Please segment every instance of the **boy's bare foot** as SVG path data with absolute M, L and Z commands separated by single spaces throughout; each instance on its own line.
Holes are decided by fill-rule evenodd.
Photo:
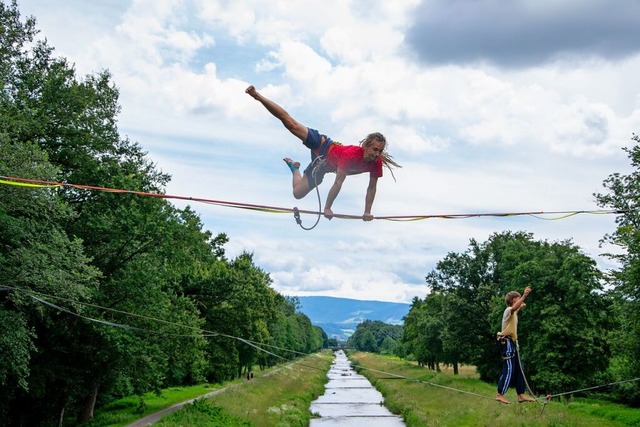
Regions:
M 518 401 L 519 403 L 532 402 L 536 402 L 536 400 L 532 398 L 528 397 L 527 396 L 523 394 L 518 396 Z
M 299 169 L 300 165 L 300 163 L 289 158 L 284 158 L 283 161 L 285 161 L 285 162 L 292 172 Z
M 496 400 L 500 402 L 500 403 L 507 404 L 511 404 L 503 395 L 499 394 L 496 395 Z

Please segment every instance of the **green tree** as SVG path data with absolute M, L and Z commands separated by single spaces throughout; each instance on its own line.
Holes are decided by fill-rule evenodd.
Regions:
M 25 423 L 33 425 L 40 424 L 51 415 L 62 411 L 74 389 L 72 378 L 78 374 L 68 362 L 64 349 L 69 341 L 68 334 L 76 336 L 75 325 L 77 320 L 62 316 L 51 310 L 41 301 L 48 300 L 57 303 L 62 300 L 79 311 L 84 307 L 76 303 L 87 301 L 97 285 L 98 271 L 91 267 L 79 240 L 69 238 L 61 225 L 73 219 L 74 213 L 52 191 L 5 185 L 0 185 L 0 276 L 4 279 L 0 291 L 0 345 L 3 361 L 0 371 L 0 417 L 9 425 Z M 55 176 L 56 170 L 47 160 L 46 156 L 35 144 L 13 144 L 6 135 L 0 132 L 0 175 L 25 176 L 46 180 Z M 33 400 L 39 400 L 41 410 L 24 412 L 20 409 Z M 45 382 L 55 387 L 56 394 L 42 399 L 47 392 Z
M 269 327 L 271 338 L 270 345 L 274 346 L 273 352 L 284 358 L 289 359 L 295 356 L 299 353 L 308 354 L 328 345 L 328 338 L 325 332 L 319 327 L 312 325 L 310 319 L 304 314 L 299 312 L 300 304 L 296 297 L 287 297 L 277 294 L 275 297 L 277 315 L 275 321 L 271 323 Z M 278 359 L 264 354 L 263 363 L 271 365 L 279 361 Z
M 197 329 L 201 322 L 194 304 L 179 293 L 183 278 L 189 275 L 188 264 L 210 264 L 216 255 L 210 236 L 200 231 L 190 212 L 177 210 L 162 199 L 65 187 L 52 193 L 34 190 L 48 196 L 45 210 L 29 206 L 30 233 L 37 232 L 41 246 L 12 252 L 12 262 L 3 266 L 19 272 L 17 265 L 29 263 L 32 278 L 42 274 L 48 295 L 58 295 L 52 287 L 64 289 L 68 298 L 62 311 L 36 303 L 23 322 L 35 338 L 35 350 L 29 359 L 29 392 L 18 406 L 38 408 L 28 416 L 57 419 L 63 411 L 78 412 L 81 420 L 90 418 L 100 389 L 104 395 L 153 390 L 165 384 L 199 378 L 203 367 L 202 339 L 197 336 L 170 340 L 166 334 L 188 335 L 178 323 Z M 119 138 L 116 123 L 118 93 L 106 72 L 79 80 L 66 60 L 52 57 L 53 50 L 43 42 L 33 42 L 37 33 L 33 18 L 21 23 L 16 3 L 0 5 L 0 53 L 1 57 L 0 126 L 3 148 L 9 151 L 29 150 L 32 169 L 8 164 L 3 174 L 16 176 L 140 190 L 160 193 L 170 177 L 157 171 L 137 144 Z M 17 229 L 20 218 L 18 198 L 2 199 L 7 201 L 6 227 L 23 233 L 28 228 Z M 154 332 L 143 336 L 85 319 L 94 317 Z M 61 319 L 52 334 L 38 322 L 44 314 Z M 10 244 L 39 243 L 6 233 Z M 25 334 L 14 337 L 16 343 L 26 343 Z M 79 297 L 93 306 L 72 304 Z M 167 322 L 158 326 L 151 316 L 160 317 Z M 89 263 L 95 268 L 78 274 Z M 36 170 L 52 164 L 48 173 Z M 62 268 L 60 273 L 52 274 L 55 268 Z
M 381 354 L 385 354 L 389 355 L 394 354 L 394 351 L 397 344 L 396 340 L 388 336 L 386 336 L 383 340 L 379 348 Z
M 356 331 L 348 340 L 348 345 L 353 345 L 356 349 L 373 352 L 380 352 L 384 350 L 391 354 L 396 346 L 400 341 L 402 337 L 403 329 L 402 325 L 390 325 L 380 321 L 365 320 L 356 327 Z
M 422 366 L 426 365 L 430 369 L 436 371 L 440 371 L 440 362 L 444 360 L 442 346 L 441 332 L 442 330 L 442 294 L 431 293 L 422 300 L 417 297 L 413 299 L 410 310 L 405 319 L 402 341 L 406 348 L 408 353 Z
M 361 351 L 374 352 L 378 352 L 378 348 L 376 340 L 374 335 L 372 331 L 368 329 L 363 329 L 363 332 L 357 336 L 354 340 L 356 349 Z
M 640 352 L 640 274 L 640 214 L 637 207 L 640 196 L 640 136 L 633 135 L 634 146 L 624 149 L 628 155 L 633 170 L 630 174 L 613 173 L 603 183 L 606 192 L 595 194 L 599 206 L 619 210 L 620 214 L 616 218 L 616 231 L 603 237 L 603 241 L 623 249 L 620 253 L 609 253 L 608 256 L 619 264 L 621 268 L 609 272 L 608 279 L 613 288 L 611 292 L 619 326 L 609 337 L 616 351 L 612 372 L 615 380 L 624 380 L 640 377 L 640 362 L 637 356 Z M 616 393 L 619 399 L 640 407 L 640 385 L 636 382 L 619 385 Z
M 190 298 L 197 302 L 201 315 L 205 320 L 205 329 L 220 335 L 209 339 L 208 352 L 211 360 L 207 374 L 209 381 L 227 380 L 241 375 L 258 360 L 258 348 L 242 340 L 260 344 L 270 344 L 271 338 L 270 325 L 275 324 L 278 317 L 275 291 L 270 287 L 271 281 L 269 275 L 255 265 L 251 254 L 243 253 L 231 261 L 219 260 L 202 277 L 201 281 L 192 283 L 185 291 Z
M 442 294 L 442 308 L 439 316 L 442 322 L 443 361 L 475 364 L 483 380 L 495 381 L 499 375 L 499 359 L 495 342 L 495 333 L 500 330 L 501 315 L 505 308 L 504 295 L 511 290 L 521 290 L 528 285 L 534 287 L 526 308 L 520 313 L 519 336 L 522 360 L 533 387 L 544 392 L 573 389 L 592 383 L 608 365 L 609 349 L 604 337 L 611 324 L 607 298 L 603 294 L 600 272 L 596 268 L 595 261 L 582 253 L 578 247 L 569 242 L 552 243 L 535 241 L 530 234 L 505 232 L 492 235 L 487 242 L 481 244 L 472 240 L 469 249 L 463 254 L 450 253 L 427 277 L 427 282 L 435 294 Z
M 432 292 L 442 295 L 437 303 L 440 308 L 440 341 L 442 345 L 442 361 L 453 366 L 454 374 L 458 373 L 459 363 L 476 364 L 480 356 L 479 349 L 483 348 L 490 337 L 488 314 L 489 307 L 488 303 L 495 293 L 492 283 L 495 277 L 494 263 L 489 254 L 479 243 L 472 239 L 468 249 L 464 254 L 450 253 L 442 260 L 438 262 L 435 269 L 426 276 L 426 281 Z

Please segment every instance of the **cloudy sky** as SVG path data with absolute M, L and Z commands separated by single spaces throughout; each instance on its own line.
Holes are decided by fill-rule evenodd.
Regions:
M 403 168 L 380 179 L 372 214 L 380 216 L 542 211 L 599 210 L 592 193 L 603 192 L 602 182 L 610 173 L 631 171 L 623 149 L 640 130 L 640 4 L 635 0 L 422 0 L 369 1 L 219 0 L 18 0 L 22 15 L 36 17 L 41 34 L 58 53 L 73 63 L 80 76 L 108 69 L 121 93 L 120 134 L 140 143 L 160 169 L 173 176 L 167 194 L 316 211 L 319 205 L 315 193 L 296 201 L 291 194 L 291 174 L 281 159 L 288 156 L 308 164 L 308 150 L 244 90 L 250 84 L 288 110 L 298 121 L 346 144 L 354 144 L 370 132 L 380 131 L 389 139 L 389 151 Z M 228 257 L 252 251 L 256 264 L 271 274 L 276 290 L 286 295 L 319 295 L 402 302 L 427 295 L 423 279 L 448 252 L 464 252 L 472 238 L 483 242 L 494 232 L 525 229 L 541 240 L 556 241 L 571 239 L 604 268 L 612 267 L 598 241 L 616 227 L 613 215 L 581 215 L 554 221 L 528 217 L 456 219 L 432 219 L 410 222 L 323 219 L 311 232 L 300 229 L 291 214 L 274 214 L 194 203 L 207 229 L 229 234 Z M 362 215 L 367 176 L 349 176 L 333 208 L 335 213 Z M 319 188 L 323 204 L 333 175 Z M 316 217 L 304 215 L 303 225 L 312 226 Z

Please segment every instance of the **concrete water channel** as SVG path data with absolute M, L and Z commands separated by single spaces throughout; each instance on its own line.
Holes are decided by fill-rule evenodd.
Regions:
M 355 372 L 344 352 L 340 350 L 335 352 L 335 359 L 327 375 L 329 380 L 325 387 L 326 393 L 311 403 L 310 410 L 312 414 L 319 415 L 319 418 L 311 418 L 310 427 L 323 427 L 330 426 L 353 427 L 361 426 L 372 427 L 395 427 L 406 426 L 401 417 L 393 414 L 383 404 L 384 398 L 365 377 Z

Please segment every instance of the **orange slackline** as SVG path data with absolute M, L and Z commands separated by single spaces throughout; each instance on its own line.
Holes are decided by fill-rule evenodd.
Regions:
M 272 206 L 218 200 L 195 197 L 173 195 L 95 186 L 14 177 L 0 176 L 0 184 L 37 188 L 46 188 L 69 187 L 79 189 L 119 193 L 124 193 L 168 199 L 184 200 L 212 204 L 229 207 L 275 213 L 298 213 L 318 215 L 322 215 L 321 212 L 291 208 L 276 207 Z M 612 210 L 584 210 L 562 211 L 540 211 L 493 213 L 471 213 L 415 215 L 375 216 L 374 219 L 378 219 L 394 221 L 415 221 L 427 219 L 463 219 L 485 217 L 502 217 L 529 216 L 543 220 L 558 220 L 581 214 L 624 214 L 629 210 Z M 349 219 L 362 219 L 361 215 L 334 214 L 334 218 Z M 547 215 L 557 215 L 553 218 L 542 218 Z

